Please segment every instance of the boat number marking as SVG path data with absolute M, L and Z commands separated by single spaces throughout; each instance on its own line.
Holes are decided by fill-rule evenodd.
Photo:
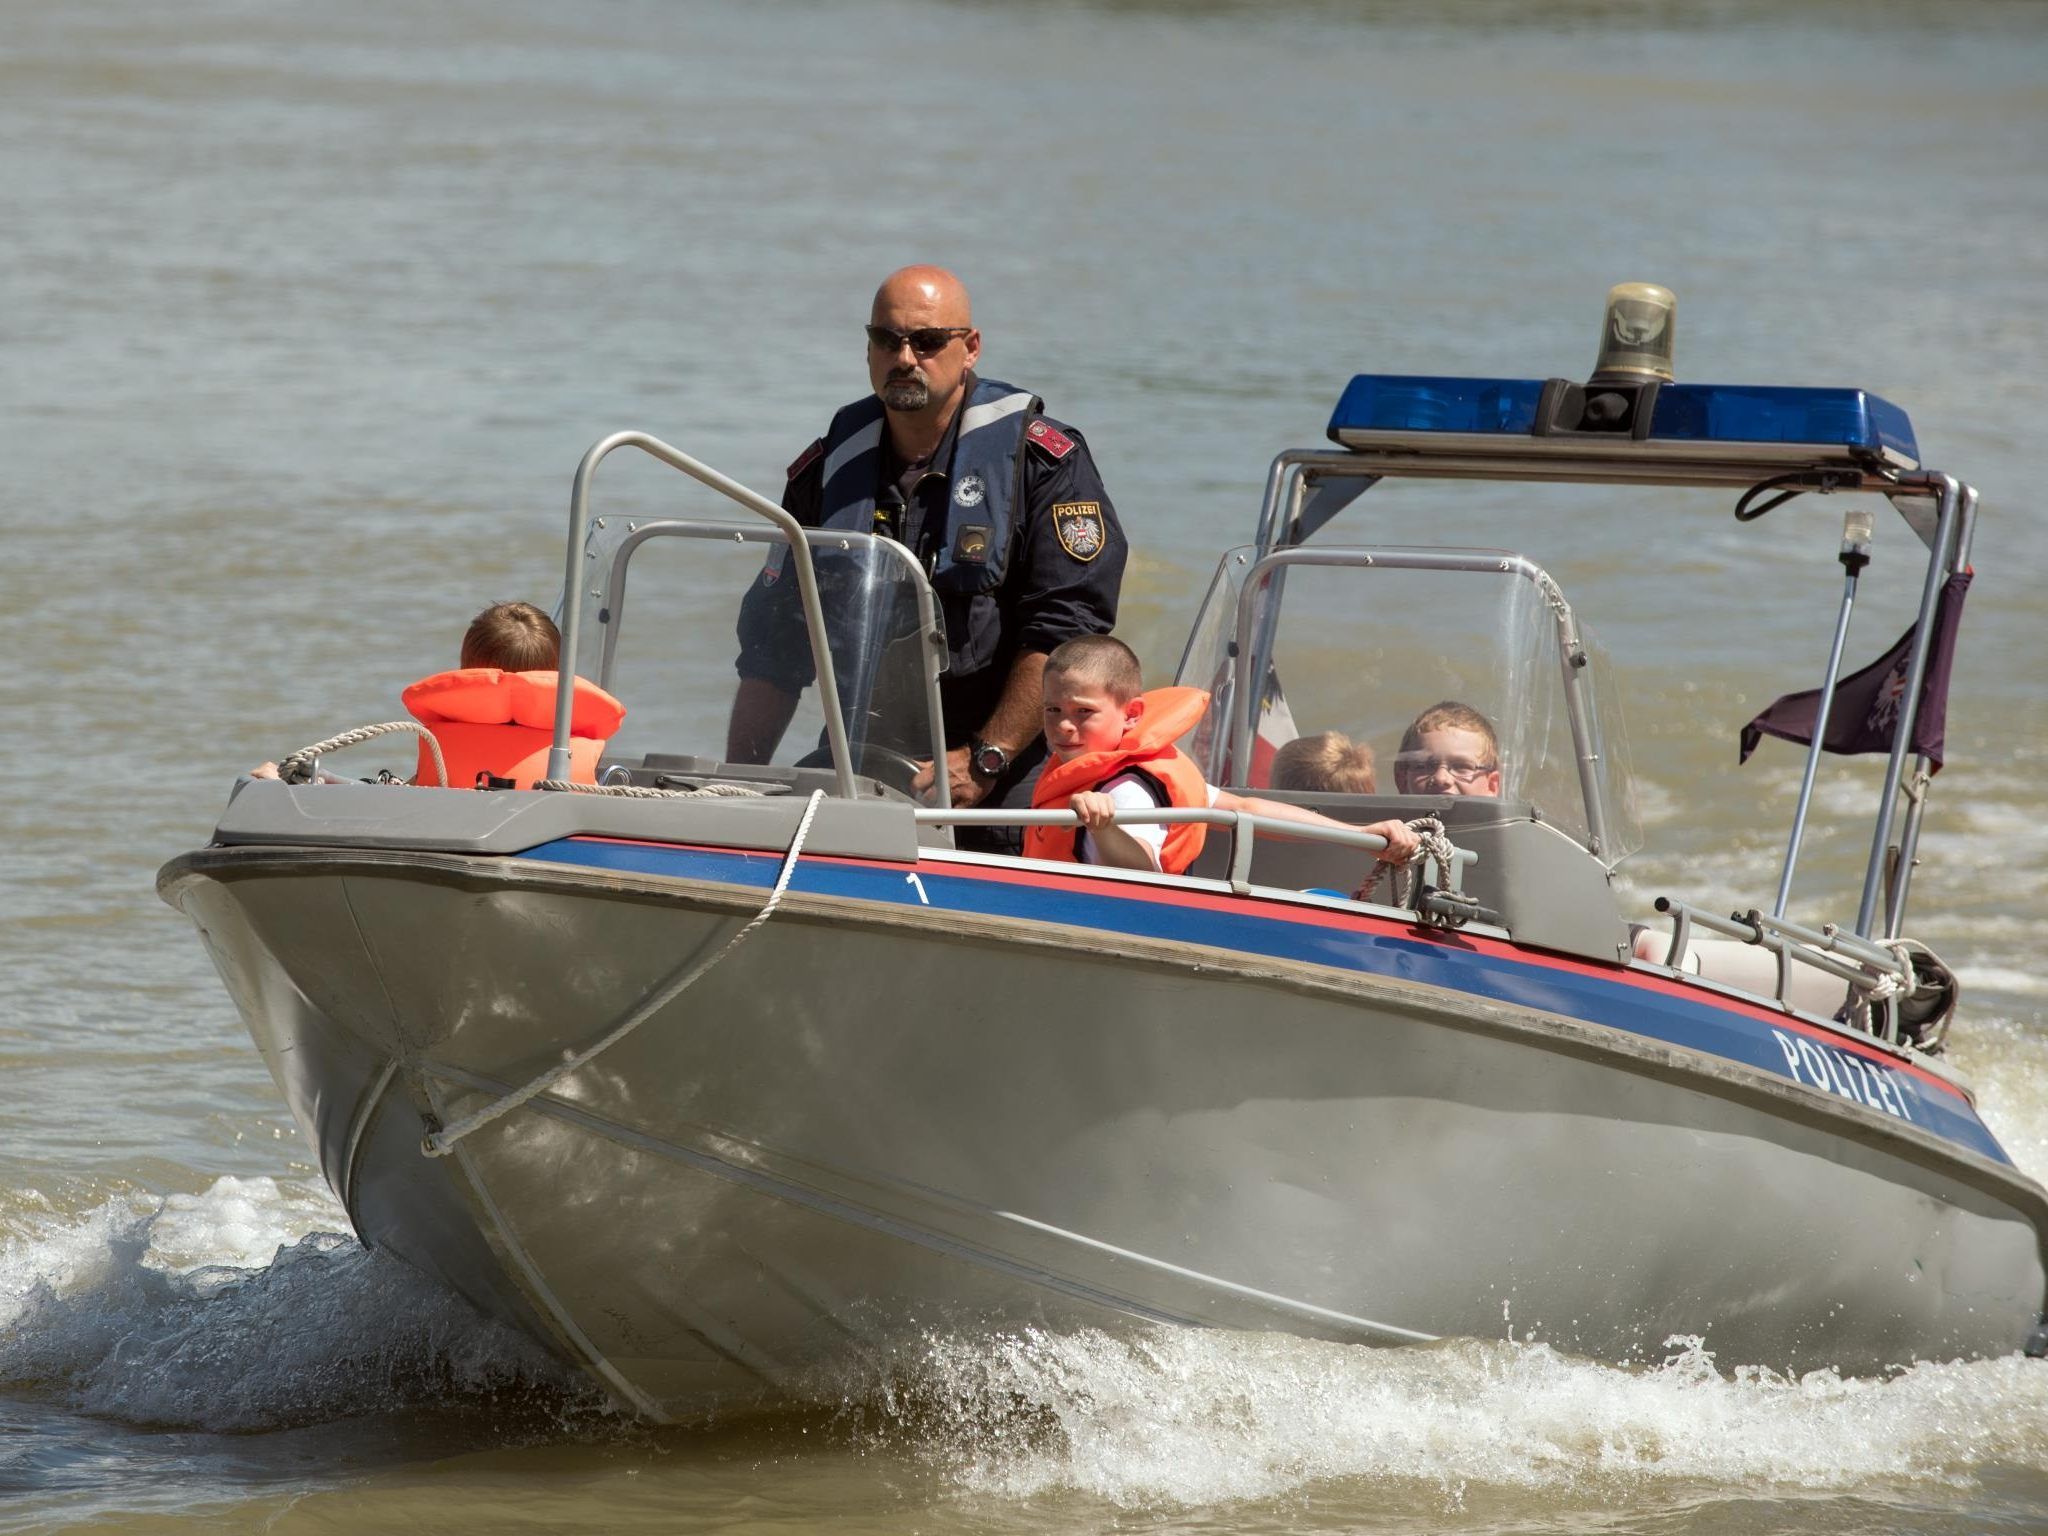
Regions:
M 1775 1029 L 1770 1030 L 1784 1056 L 1788 1073 L 1793 1079 L 1872 1107 L 1909 1122 L 1914 1120 L 1910 1105 L 1914 1090 L 1904 1076 L 1876 1066 L 1859 1055 Z
M 906 880 L 914 889 L 921 904 L 927 906 L 931 904 L 918 875 L 914 873 L 906 874 Z

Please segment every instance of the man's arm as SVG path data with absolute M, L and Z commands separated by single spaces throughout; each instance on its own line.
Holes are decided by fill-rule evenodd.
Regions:
M 1086 441 L 1072 428 L 1054 428 L 1027 446 L 1022 529 L 1013 567 L 1005 578 L 1006 629 L 1020 650 L 1049 652 L 1066 640 L 1089 634 L 1106 634 L 1114 630 L 1127 554 L 1126 540 Z
M 796 710 L 799 698 L 764 678 L 742 676 L 739 681 L 729 717 L 725 757 L 729 763 L 764 764 L 770 761 Z
M 1014 759 L 1042 729 L 1042 675 L 1046 659 L 1045 651 L 1024 651 L 1016 657 L 993 711 L 977 733 L 980 739 L 1000 746 Z M 964 745 L 948 751 L 945 763 L 953 808 L 966 809 L 980 802 L 991 786 L 976 779 L 969 769 L 970 749 Z M 929 764 L 913 779 L 913 791 L 922 796 L 930 791 L 935 775 Z
M 725 761 L 736 763 L 769 763 L 794 715 L 800 694 L 814 679 L 810 647 L 794 578 L 784 551 L 776 550 L 742 599 L 737 626 L 740 651 L 736 666 L 740 678 L 729 715 Z M 822 439 L 813 443 L 790 468 L 782 505 L 805 526 L 814 526 L 819 519 L 822 493 Z

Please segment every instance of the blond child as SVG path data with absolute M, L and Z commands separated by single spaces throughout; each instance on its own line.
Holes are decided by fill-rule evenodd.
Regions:
M 1404 734 L 1394 767 L 1396 787 L 1400 793 L 1498 797 L 1501 784 L 1500 756 L 1494 727 L 1481 712 L 1456 701 L 1443 701 L 1422 712 Z
M 1377 793 L 1374 753 L 1369 745 L 1354 742 L 1342 732 L 1328 731 L 1287 741 L 1275 753 L 1270 774 L 1271 787 L 1284 790 L 1365 795 Z

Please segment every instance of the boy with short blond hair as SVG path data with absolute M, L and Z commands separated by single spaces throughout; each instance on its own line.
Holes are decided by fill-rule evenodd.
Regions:
M 1497 738 L 1490 720 L 1469 705 L 1447 699 L 1423 711 L 1404 734 L 1395 762 L 1396 789 L 1402 793 L 1497 797 L 1501 791 L 1501 765 Z

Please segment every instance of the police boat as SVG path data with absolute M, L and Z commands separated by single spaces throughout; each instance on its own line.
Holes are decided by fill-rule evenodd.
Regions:
M 284 782 L 239 782 L 208 844 L 165 865 L 158 890 L 191 918 L 354 1229 L 579 1363 L 626 1406 L 658 1421 L 843 1391 L 902 1368 L 937 1333 L 1201 1325 L 1382 1345 L 1509 1333 L 1610 1362 L 1653 1358 L 1674 1335 L 1699 1335 L 1721 1364 L 1870 1373 L 1917 1360 L 2042 1352 L 2048 1194 L 2009 1157 L 1940 1051 L 1956 1002 L 1953 976 L 1908 934 L 1909 895 L 1977 495 L 1922 464 L 1906 414 L 1867 392 L 1675 383 L 1668 293 L 1617 289 L 1596 374 L 1578 381 L 1359 376 L 1341 394 L 1323 447 L 1284 452 L 1272 463 L 1252 542 L 1221 557 L 1177 678 L 1212 698 L 1184 745 L 1213 781 L 1315 806 L 1345 822 L 1422 821 L 1427 859 L 1360 890 L 1377 838 L 1208 809 L 1151 813 L 1207 826 L 1202 860 L 1181 877 L 961 851 L 954 829 L 991 820 L 1073 823 L 1069 812 L 959 810 L 909 793 L 917 763 L 940 754 L 941 609 L 919 563 L 888 539 L 803 528 L 774 503 L 650 435 L 623 431 L 594 445 L 574 476 L 566 557 L 562 664 L 627 701 L 598 785 L 574 782 L 570 698 L 558 698 L 546 780 L 487 792 L 311 778 L 315 755 L 296 754 Z M 1330 541 L 1338 514 L 1442 481 L 1721 489 L 1749 516 L 1803 492 L 1894 508 L 1927 555 L 1916 615 L 1883 690 L 1890 746 L 1872 819 L 1823 827 L 1812 767 L 1855 710 L 1841 656 L 1871 514 L 1847 520 L 1841 620 L 1815 695 L 1759 726 L 1813 742 L 1776 893 L 1732 915 L 1676 892 L 1629 913 L 1613 871 L 1637 839 L 1614 678 L 1558 581 L 1514 551 Z M 796 582 L 816 681 L 771 763 L 722 762 L 739 595 L 769 578 Z M 1495 728 L 1497 793 L 1403 792 L 1396 736 L 1421 708 L 1452 698 Z M 1396 770 L 1369 795 L 1267 785 L 1289 719 L 1347 725 Z M 1858 908 L 1826 923 L 1787 912 L 1802 840 L 1869 846 Z M 594 514 L 596 471 L 621 452 L 679 471 L 689 516 Z

